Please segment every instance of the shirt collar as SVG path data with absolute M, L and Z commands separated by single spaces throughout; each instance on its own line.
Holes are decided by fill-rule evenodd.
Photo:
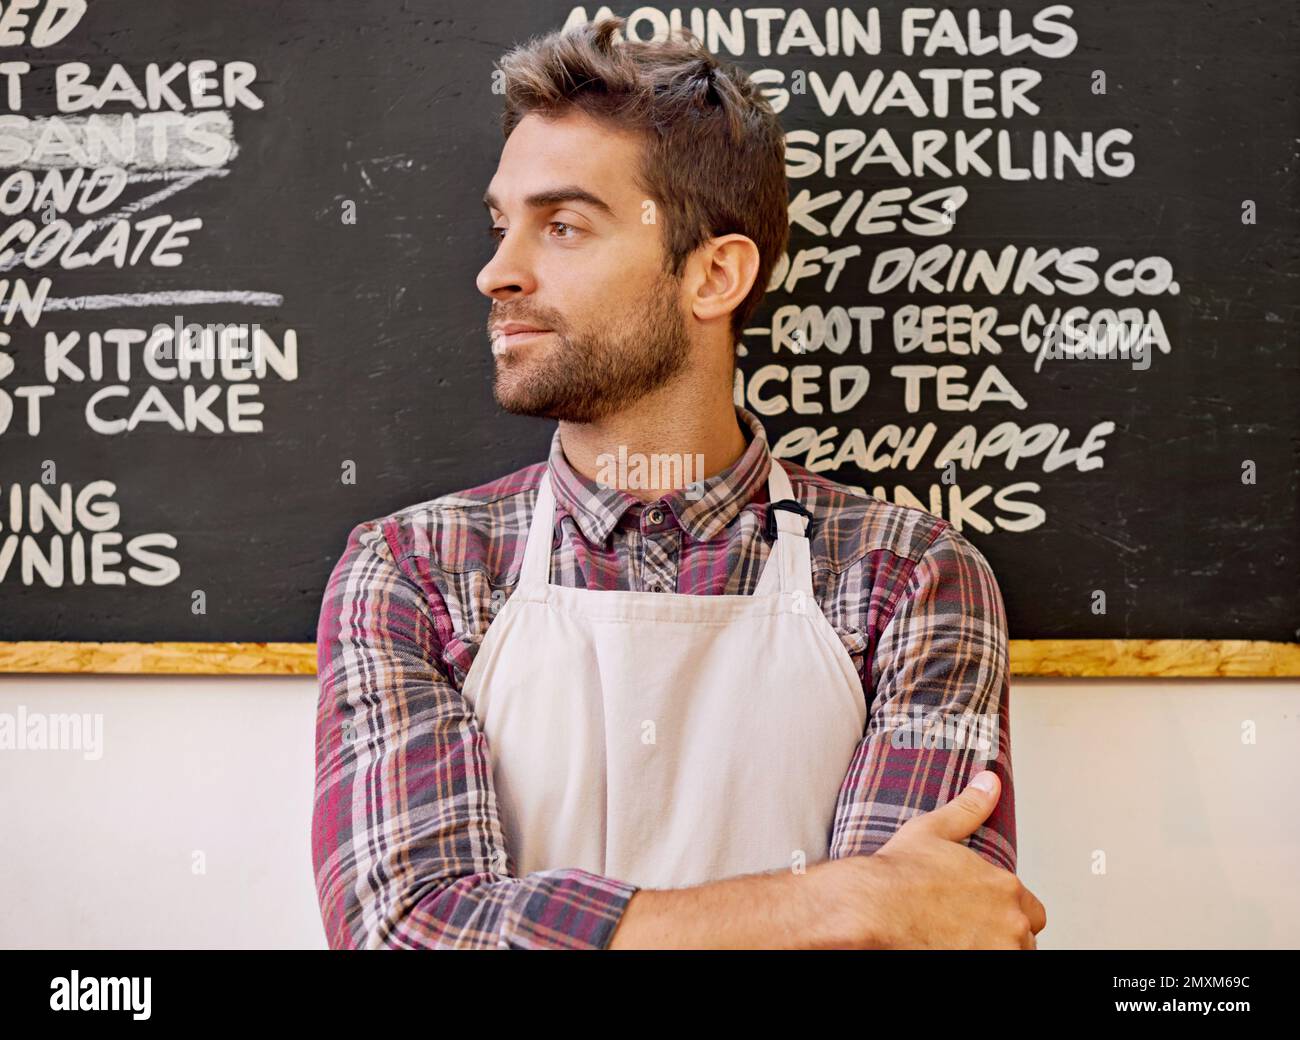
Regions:
M 736 415 L 749 440 L 746 450 L 732 465 L 698 485 L 665 493 L 658 501 L 667 506 L 685 531 L 694 539 L 706 541 L 718 537 L 765 484 L 772 464 L 764 427 L 750 411 L 736 405 Z M 602 544 L 629 508 L 640 510 L 650 505 L 628 492 L 612 487 L 605 487 L 577 472 L 563 454 L 558 426 L 553 435 L 548 461 L 557 507 L 572 516 L 586 539 L 594 544 Z

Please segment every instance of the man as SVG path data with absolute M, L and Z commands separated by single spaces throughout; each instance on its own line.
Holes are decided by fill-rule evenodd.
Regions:
M 789 239 L 782 128 L 743 72 L 718 64 L 695 40 L 624 44 L 614 18 L 531 42 L 504 57 L 506 144 L 485 198 L 496 247 L 477 284 L 489 299 L 496 400 L 508 412 L 559 420 L 548 462 L 357 526 L 331 578 L 321 609 L 314 862 L 325 930 L 332 947 L 1032 947 L 1046 920 L 1041 905 L 1016 879 L 1005 622 L 998 588 L 982 556 L 940 518 L 866 498 L 771 456 L 762 425 L 733 401 L 734 347 Z M 690 485 L 613 486 L 601 476 L 613 458 L 704 460 Z M 991 740 L 927 739 L 920 718 L 991 720 Z

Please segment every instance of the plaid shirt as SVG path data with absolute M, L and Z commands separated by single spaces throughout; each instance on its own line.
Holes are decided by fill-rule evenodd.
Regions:
M 325 590 L 318 631 L 319 696 L 312 845 L 315 880 L 327 938 L 331 948 L 605 948 L 636 885 L 578 869 L 554 869 L 517 877 L 505 845 L 484 732 L 459 691 L 491 620 L 518 580 L 536 491 L 549 466 L 557 498 L 551 582 L 600 590 L 665 588 L 692 595 L 750 594 L 770 549 L 763 533 L 770 457 L 765 430 L 751 412 L 737 408 L 749 447 L 733 465 L 694 488 L 663 495 L 664 521 L 649 523 L 650 504 L 577 474 L 564 457 L 557 428 L 548 459 L 474 489 L 424 502 L 355 526 Z M 818 518 L 811 545 L 815 597 L 856 666 L 869 707 L 868 722 L 836 801 L 829 858 L 870 853 L 885 843 L 906 819 L 948 802 L 986 765 L 999 774 L 1004 791 L 995 813 L 965 843 L 993 864 L 1015 871 L 1016 841 L 1010 750 L 1008 644 L 1002 598 L 985 558 L 948 523 L 926 512 L 870 499 L 785 462 L 796 498 Z M 938 739 L 937 720 L 967 719 L 966 740 L 950 721 L 947 740 Z M 989 744 L 972 739 L 981 718 Z

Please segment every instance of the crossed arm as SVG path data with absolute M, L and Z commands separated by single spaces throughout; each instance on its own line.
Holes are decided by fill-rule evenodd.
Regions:
M 576 868 L 517 875 L 503 839 L 486 739 L 444 664 L 442 649 L 452 636 L 448 614 L 435 586 L 402 568 L 377 520 L 355 527 L 327 585 L 318 631 L 319 698 L 316 731 L 316 782 L 312 832 L 313 868 L 325 931 L 330 948 L 607 948 L 638 887 Z M 868 854 L 880 848 L 907 819 L 949 801 L 984 767 L 999 773 L 1003 794 L 993 815 L 966 841 L 970 848 L 997 866 L 1015 870 L 1015 827 L 1010 756 L 1006 627 L 998 588 L 983 558 L 951 528 L 944 528 L 911 570 L 896 608 L 879 635 L 870 665 L 874 691 L 869 721 L 837 800 L 829 859 Z M 781 913 L 753 913 L 753 899 L 776 898 L 778 879 L 754 876 L 674 892 L 717 915 L 718 928 L 748 906 L 753 923 L 745 939 L 761 945 L 761 926 L 787 930 L 821 908 L 787 899 Z M 932 722 L 965 719 L 960 737 L 951 726 L 942 740 Z

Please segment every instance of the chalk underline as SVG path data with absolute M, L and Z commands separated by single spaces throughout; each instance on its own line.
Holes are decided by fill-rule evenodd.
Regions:
M 45 300 L 42 305 L 42 311 L 104 310 L 122 308 L 174 305 L 192 305 L 233 303 L 264 307 L 278 307 L 284 304 L 284 296 L 276 293 L 238 290 L 224 291 L 196 290 L 181 290 L 160 292 L 90 295 L 67 298 L 53 298 Z

